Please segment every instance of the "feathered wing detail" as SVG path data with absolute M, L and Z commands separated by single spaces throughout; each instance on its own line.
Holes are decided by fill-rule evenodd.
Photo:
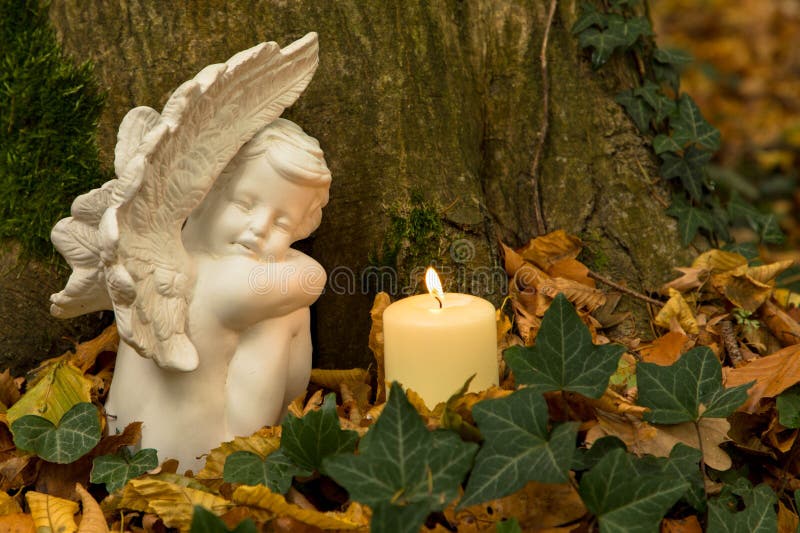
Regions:
M 225 63 L 207 67 L 175 91 L 160 114 L 148 108 L 135 108 L 123 120 L 114 159 L 118 178 L 75 200 L 72 216 L 54 227 L 53 239 L 59 251 L 69 251 L 68 262 L 76 269 L 64 290 L 52 297 L 54 313 L 67 317 L 60 309 L 73 309 L 78 286 L 91 286 L 99 280 L 116 314 L 120 337 L 141 355 L 153 359 L 162 367 L 187 371 L 196 368 L 199 356 L 186 333 L 188 309 L 195 280 L 194 266 L 181 241 L 181 227 L 188 216 L 198 206 L 224 168 L 244 143 L 293 104 L 309 83 L 318 63 L 317 34 L 311 33 L 281 50 L 275 42 L 264 43 L 236 54 Z M 72 230 L 78 228 L 91 235 L 89 246 L 83 246 Z M 83 267 L 83 258 L 90 266 L 73 285 L 73 279 Z M 77 220 L 80 213 L 80 227 L 64 221 Z M 91 270 L 99 262 L 103 268 Z

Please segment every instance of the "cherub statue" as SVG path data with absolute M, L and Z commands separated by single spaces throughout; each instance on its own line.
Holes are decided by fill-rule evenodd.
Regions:
M 70 216 L 53 227 L 52 241 L 74 270 L 65 288 L 52 296 L 51 314 L 66 318 L 102 309 L 114 309 L 121 340 L 106 410 L 111 431 L 120 430 L 132 421 L 143 421 L 142 447 L 158 449 L 161 458 L 178 458 L 183 468 L 199 469 L 199 456 L 234 436 L 250 434 L 262 426 L 278 423 L 289 401 L 306 390 L 311 368 L 309 307 L 322 292 L 327 276 L 318 262 L 289 246 L 310 234 L 320 224 L 322 207 L 327 203 L 331 176 L 318 143 L 292 122 L 277 117 L 294 102 L 308 84 L 317 66 L 317 35 L 312 33 L 281 50 L 276 43 L 265 43 L 239 53 L 225 63 L 207 67 L 175 91 L 160 114 L 147 106 L 132 109 L 121 122 L 115 154 L 116 179 L 74 200 Z

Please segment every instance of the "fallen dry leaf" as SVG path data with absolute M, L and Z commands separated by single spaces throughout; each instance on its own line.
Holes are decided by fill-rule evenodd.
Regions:
M 43 533 L 38 531 L 31 515 L 22 513 L 14 513 L 16 514 L 11 514 L 0 516 L 0 531 L 7 533 Z
M 800 343 L 782 349 L 771 355 L 755 359 L 744 365 L 737 368 L 723 368 L 723 374 L 726 388 L 745 384 L 755 380 L 756 384 L 748 390 L 749 400 L 742 408 L 752 413 L 762 397 L 774 397 L 800 381 Z
M 74 488 L 80 497 L 83 510 L 78 533 L 109 533 L 108 526 L 102 511 L 96 500 L 79 484 Z
M 5 492 L 0 492 L 0 515 L 4 515 L 17 513 L 21 513 L 22 509 L 16 499 L 17 498 L 12 497 Z
M 515 517 L 523 531 L 538 532 L 574 522 L 588 513 L 579 495 L 570 483 L 554 484 L 547 484 L 535 482 L 529 482 L 519 491 L 511 495 L 456 511 L 454 504 L 444 510 L 445 518 L 461 533 L 469 533 L 481 531 L 495 531 L 496 523 L 504 518 Z
M 551 278 L 542 282 L 538 288 L 540 292 L 550 298 L 554 298 L 560 293 L 564 295 L 575 307 L 588 309 L 590 312 L 601 307 L 606 301 L 605 294 L 601 291 L 583 284 L 579 282 L 563 278 Z
M 800 343 L 800 324 L 796 321 L 788 314 L 770 300 L 767 300 L 760 309 L 760 319 L 774 336 L 785 346 Z
M 73 533 L 77 531 L 77 526 L 74 519 L 74 515 L 78 510 L 78 504 L 72 501 L 33 491 L 29 491 L 25 496 L 35 525 L 37 533 Z
M 504 269 L 509 277 L 513 277 L 516 273 L 525 263 L 525 259 L 518 253 L 508 246 L 501 242 L 500 245 L 504 261 Z
M 724 251 L 717 249 L 713 249 L 700 254 L 693 262 L 692 267 L 705 269 L 714 274 L 732 270 L 747 264 L 747 259 L 743 256 L 737 253 Z
M 682 276 L 663 285 L 659 291 L 663 294 L 669 294 L 669 289 L 674 289 L 680 292 L 685 292 L 702 287 L 707 281 L 710 275 L 710 271 L 706 268 L 694 267 L 676 267 L 675 269 L 682 273 Z
M 687 517 L 678 519 L 670 519 L 666 518 L 662 520 L 661 524 L 660 533 L 702 533 L 703 531 L 698 519 L 696 515 L 692 515 Z
M 5 372 L 0 373 L 0 402 L 7 408 L 9 407 L 18 401 L 20 397 L 20 392 L 15 379 L 11 376 L 9 368 L 4 371 Z
M 351 504 L 345 512 L 322 512 L 311 509 L 305 509 L 286 501 L 283 495 L 273 493 L 262 485 L 257 486 L 240 486 L 234 492 L 232 500 L 236 504 L 268 511 L 277 516 L 289 517 L 301 522 L 321 529 L 344 530 L 355 530 L 368 528 L 368 518 L 358 504 Z
M 778 522 L 778 527 L 777 529 L 778 533 L 795 533 L 800 525 L 800 519 L 797 514 L 785 506 L 782 501 L 779 501 L 778 516 L 777 518 Z
M 383 322 L 382 317 L 383 311 L 390 305 L 391 301 L 388 293 L 380 292 L 375 297 L 370 314 L 372 323 L 369 335 L 368 345 L 376 360 L 377 380 L 376 403 L 385 402 L 386 398 L 384 354 Z
M 674 445 L 680 442 L 700 450 L 696 430 L 692 422 L 668 426 L 649 424 L 634 416 L 608 413 L 597 410 L 598 424 L 592 427 L 587 434 L 586 441 L 590 444 L 604 436 L 616 436 L 626 443 L 628 450 L 638 455 L 650 454 L 659 457 L 668 457 Z M 724 419 L 701 419 L 699 424 L 703 442 L 703 456 L 706 464 L 718 470 L 728 470 L 731 466 L 731 458 L 718 446 L 728 440 L 727 434 L 730 424 Z
M 541 269 L 546 270 L 553 264 L 563 259 L 575 259 L 580 253 L 584 245 L 579 238 L 568 234 L 562 230 L 557 230 L 545 235 L 534 238 L 526 245 L 517 251 L 525 259 L 532 262 Z
M 666 329 L 670 329 L 672 321 L 675 318 L 684 330 L 692 334 L 697 334 L 700 330 L 693 312 L 684 298 L 677 290 L 670 288 L 669 293 L 670 297 L 666 304 L 662 308 L 654 320 L 655 324 Z
M 769 297 L 772 291 L 772 287 L 767 284 L 750 277 L 747 266 L 744 265 L 734 270 L 717 274 L 712 276 L 712 284 L 717 291 L 724 296 L 735 306 L 750 312 L 756 311 Z
M 643 361 L 645 362 L 658 364 L 664 366 L 669 366 L 678 360 L 684 351 L 684 348 L 689 339 L 685 334 L 678 332 L 669 332 L 648 344 L 640 346 L 639 352 Z
M 578 282 L 591 288 L 596 288 L 595 280 L 589 277 L 589 269 L 584 264 L 577 260 L 572 258 L 566 258 L 553 263 L 546 271 L 549 276 L 556 278 L 563 278 L 572 280 Z

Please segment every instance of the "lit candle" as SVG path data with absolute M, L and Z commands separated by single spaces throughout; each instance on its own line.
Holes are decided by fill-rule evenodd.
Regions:
M 457 293 L 443 293 L 441 283 L 435 271 L 429 267 L 426 278 L 429 294 L 412 296 L 398 301 L 387 307 L 383 315 L 385 379 L 389 382 L 396 381 L 418 393 L 430 408 L 446 400 L 459 389 L 470 376 L 476 374 L 470 385 L 470 391 L 481 391 L 498 384 L 498 376 L 495 310 L 491 303 L 479 297 Z

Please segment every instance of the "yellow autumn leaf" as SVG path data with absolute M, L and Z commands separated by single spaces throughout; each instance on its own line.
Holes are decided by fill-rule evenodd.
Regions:
M 564 259 L 575 259 L 581 252 L 583 244 L 579 238 L 568 234 L 563 230 L 557 230 L 547 234 L 533 239 L 523 248 L 517 251 L 523 258 L 534 263 L 541 269 L 546 270 L 552 265 L 557 262 Z
M 794 260 L 784 260 L 754 267 L 747 268 L 746 272 L 749 277 L 758 282 L 767 283 L 775 278 L 794 264 Z
M 699 327 L 697 322 L 691 309 L 681 293 L 674 289 L 670 288 L 669 293 L 670 297 L 668 301 L 659 312 L 654 321 L 659 326 L 669 329 L 673 318 L 676 319 L 684 331 L 693 334 L 699 333 Z
M 57 362 L 50 367 L 39 381 L 24 394 L 7 412 L 8 423 L 11 424 L 19 418 L 26 415 L 35 415 L 43 417 L 57 425 L 63 416 L 70 408 L 79 403 L 91 401 L 91 394 L 92 380 L 85 378 L 80 370 L 72 365 L 64 362 Z
M 747 266 L 741 266 L 736 269 L 718 274 L 712 276 L 712 283 L 715 289 L 733 304 L 749 312 L 753 312 L 761 306 L 769 297 L 772 291 L 771 286 L 756 280 L 749 276 Z
M 368 528 L 369 520 L 365 513 L 343 512 L 322 512 L 311 509 L 306 509 L 286 501 L 283 495 L 274 493 L 264 486 L 241 486 L 236 489 L 232 497 L 233 503 L 269 511 L 278 516 L 287 516 L 308 525 L 327 530 L 352 530 Z
M 33 491 L 26 493 L 26 498 L 36 529 L 37 533 L 73 533 L 77 531 L 77 526 L 74 519 L 74 515 L 78 510 L 78 504 L 72 501 Z
M 218 447 L 210 451 L 203 469 L 199 471 L 195 477 L 202 480 L 222 479 L 225 460 L 231 454 L 237 451 L 246 451 L 254 453 L 263 458 L 279 448 L 280 442 L 280 427 L 261 428 L 250 437 L 236 437 L 231 441 L 223 443 Z
M 717 249 L 713 249 L 703 253 L 696 258 L 691 266 L 694 268 L 701 268 L 715 274 L 728 271 L 747 264 L 747 259 L 743 256 L 737 253 L 729 252 Z
M 22 510 L 16 499 L 12 497 L 5 492 L 0 492 L 0 516 L 5 515 L 21 513 Z
M 318 369 L 316 368 L 311 370 L 310 382 L 330 390 L 339 390 L 340 384 L 345 383 L 368 383 L 370 378 L 369 373 L 366 369 L 362 368 L 342 369 Z
M 779 303 L 783 308 L 796 307 L 800 307 L 800 293 L 792 292 L 790 290 L 781 288 L 782 289 L 773 289 L 773 297 L 777 303 Z
M 163 481 L 152 479 L 133 479 L 127 483 L 123 489 L 122 494 L 117 506 L 120 509 L 128 509 L 155 514 L 161 518 L 166 526 L 177 528 L 181 531 L 188 532 L 190 528 L 194 506 L 199 505 L 218 515 L 225 513 L 233 505 L 229 501 L 215 494 Z
M 83 511 L 78 533 L 109 533 L 108 525 L 101 509 L 97 502 L 80 484 L 76 484 L 76 490 L 81 499 Z

